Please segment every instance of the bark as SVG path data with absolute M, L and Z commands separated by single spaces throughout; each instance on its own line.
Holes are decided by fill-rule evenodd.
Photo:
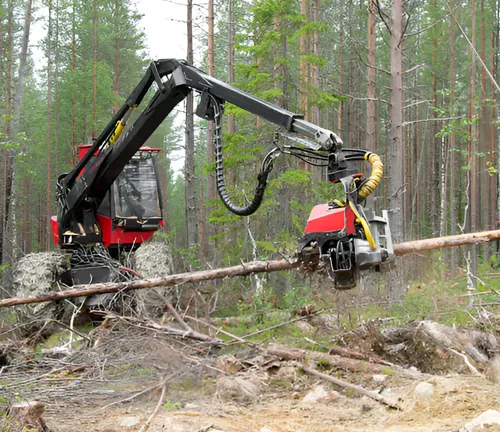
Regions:
M 402 70 L 403 61 L 402 52 L 402 18 L 403 14 L 402 5 L 402 0 L 394 0 L 392 8 L 391 47 L 391 141 L 390 163 L 389 199 L 392 216 L 391 226 L 393 231 L 393 237 L 396 242 L 401 241 L 404 237 L 404 215 L 403 206 L 404 156 L 403 129 L 403 93 Z
M 97 19 L 98 21 L 97 12 L 97 0 L 93 0 L 93 88 L 92 121 L 92 139 L 95 140 L 97 135 L 96 136 L 97 116 L 97 56 L 98 32 L 98 28 Z
M 12 123 L 12 133 L 15 137 L 19 130 L 19 124 L 21 113 L 21 108 L 23 99 L 24 87 L 26 72 L 27 57 L 31 23 L 32 5 L 32 0 L 28 0 L 26 4 L 25 23 L 23 33 L 18 74 L 18 78 L 16 92 L 14 100 L 14 115 Z
M 491 203 L 488 198 L 490 196 L 489 189 L 490 182 L 488 177 L 487 164 L 490 141 L 489 135 L 490 131 L 490 127 L 489 123 L 490 119 L 488 114 L 489 108 L 489 102 L 486 101 L 487 95 L 492 93 L 486 78 L 486 72 L 484 66 L 481 69 L 481 115 L 479 145 L 479 151 L 484 155 L 480 160 L 480 165 L 479 169 L 481 174 L 479 178 L 480 182 L 480 201 L 483 205 L 480 223 L 480 229 L 491 229 L 492 227 L 490 222 L 492 214 L 491 209 Z M 480 0 L 481 22 L 481 58 L 483 63 L 486 64 L 486 50 L 485 27 L 485 22 L 489 18 L 485 15 L 484 4 L 484 0 Z M 484 245 L 484 262 L 489 262 L 489 256 L 490 244 Z
M 471 120 L 470 133 L 470 198 L 469 202 L 470 216 L 470 227 L 472 232 L 476 231 L 478 227 L 478 218 L 480 217 L 478 213 L 480 206 L 479 198 L 478 194 L 480 185 L 478 181 L 477 134 L 477 127 Z M 471 78 L 470 101 L 470 119 L 473 120 L 476 115 L 475 103 L 476 91 L 476 54 L 473 52 L 476 46 L 476 25 L 475 0 L 472 0 L 472 15 L 471 19 L 472 25 L 471 27 L 472 35 L 471 41 L 473 49 L 471 53 Z M 477 249 L 474 245 L 471 249 L 471 271 L 473 275 L 477 275 L 477 266 L 478 264 Z M 474 277 L 471 280 L 475 288 L 476 281 Z
M 341 95 L 343 91 L 343 20 L 340 20 L 339 46 L 339 53 L 338 65 L 339 70 L 338 73 L 338 81 L 339 91 Z M 337 126 L 339 135 L 342 139 L 343 131 L 343 101 L 339 100 Z M 341 13 L 343 13 L 344 5 L 344 0 L 341 0 L 340 7 Z
M 313 37 L 313 53 L 317 60 L 319 57 L 319 31 L 315 30 Z M 320 87 L 319 78 L 319 68 L 317 64 L 314 64 L 312 70 L 312 84 L 316 87 Z M 312 123 L 319 125 L 320 123 L 320 112 L 319 108 L 316 103 L 312 108 Z M 315 0 L 314 11 L 314 21 L 319 23 L 320 17 L 320 0 Z
M 500 230 L 494 230 L 492 231 L 487 231 L 449 236 L 438 238 L 434 238 L 412 241 L 393 245 L 394 253 L 399 256 L 423 251 L 457 247 L 457 246 L 474 245 L 487 242 L 496 241 L 500 240 Z
M 431 179 L 428 192 L 431 198 L 430 202 L 430 206 L 432 217 L 432 237 L 437 236 L 439 232 L 439 217 L 440 199 L 439 195 L 440 187 L 441 141 L 440 143 L 441 138 L 436 136 L 439 129 L 440 122 L 438 120 L 438 115 L 437 110 L 432 110 L 432 120 L 430 125 L 432 148 L 433 157 L 431 158 L 432 164 Z M 437 54 L 437 34 L 433 38 L 432 62 L 433 66 L 432 90 L 433 106 L 438 109 L 439 107 L 437 81 L 438 74 L 437 69 L 438 65 Z M 433 6 L 436 7 L 435 1 Z
M 52 177 L 51 168 L 51 124 L 52 120 L 51 118 L 52 84 L 52 15 L 52 0 L 49 0 L 48 13 L 47 56 L 47 130 L 46 134 L 47 158 L 47 189 L 46 212 L 46 227 L 45 240 L 46 248 L 50 249 L 50 237 L 51 227 L 50 223 L 51 213 L 51 175 Z
M 376 152 L 376 104 L 375 100 L 376 96 L 375 79 L 376 81 L 375 56 L 375 36 L 376 31 L 375 24 L 375 16 L 376 0 L 369 0 L 368 21 L 368 46 L 367 89 L 367 95 L 366 134 L 366 148 L 371 151 Z
M 457 225 L 457 221 L 455 197 L 456 189 L 456 173 L 457 169 L 456 165 L 456 154 L 455 150 L 456 144 L 456 136 L 453 128 L 452 128 L 449 139 L 449 149 L 450 153 L 449 157 L 450 175 L 450 184 L 449 188 L 450 204 L 450 234 L 455 236 Z M 455 24 L 453 18 L 450 17 L 450 116 L 454 118 L 455 108 L 455 86 L 456 82 L 455 71 Z M 457 259 L 456 250 L 452 249 L 450 257 L 451 276 L 456 277 Z M 450 5 L 453 9 L 454 4 Z
M 307 94 L 308 78 L 308 65 L 307 61 L 305 57 L 308 53 L 308 35 L 304 31 L 300 38 L 300 110 L 306 120 L 308 120 L 308 99 Z M 301 14 L 305 17 L 307 23 L 308 11 L 308 0 L 301 0 Z
M 119 94 L 119 40 L 120 18 L 120 7 L 119 0 L 115 0 L 114 19 L 115 17 L 115 33 L 114 56 L 114 68 L 113 85 L 113 89 L 118 99 Z M 115 102 L 114 113 L 119 109 L 119 104 L 118 100 Z
M 234 27 L 233 0 L 228 0 L 228 25 L 227 29 L 228 33 L 228 55 L 227 59 L 228 65 L 228 83 L 231 84 L 233 83 L 235 78 L 234 73 L 234 36 L 235 34 Z M 235 129 L 234 124 L 234 117 L 232 114 L 228 116 L 227 124 L 227 128 L 229 133 L 234 133 Z
M 186 97 L 186 115 L 185 138 L 186 147 L 185 156 L 185 200 L 186 240 L 188 248 L 196 245 L 198 232 L 197 223 L 195 177 L 195 163 L 194 154 L 195 150 L 194 139 L 194 101 L 192 92 Z M 188 0 L 187 15 L 187 60 L 189 64 L 193 64 L 193 0 Z
M 489 199 L 491 203 L 491 224 L 489 228 L 493 228 L 498 218 L 497 193 L 497 173 L 492 173 L 489 177 L 490 184 L 489 189 L 490 194 Z M 494 170 L 497 166 L 496 158 L 497 152 L 496 147 L 495 104 L 491 104 L 490 116 L 490 167 Z M 495 61 L 496 57 L 495 52 L 495 41 L 496 33 L 493 29 L 491 37 L 491 70 L 492 76 L 495 76 Z
M 14 2 L 11 0 L 7 4 L 7 31 L 5 45 L 5 120 L 4 138 L 7 142 L 12 140 L 11 126 L 12 104 L 12 76 L 13 60 L 14 38 Z M 5 260 L 6 239 L 5 237 L 7 226 L 10 202 L 10 193 L 12 173 L 12 158 L 9 151 L 4 148 L 3 155 L 3 183 L 2 210 L 0 222 L 0 263 L 4 264 Z
M 214 77 L 214 68 L 215 64 L 214 53 L 214 0 L 208 0 L 208 61 L 209 75 Z M 209 262 L 214 262 L 215 258 L 215 246 L 214 242 L 208 242 L 208 236 L 212 237 L 216 233 L 215 224 L 208 224 L 208 228 L 205 232 L 201 240 L 205 249 L 205 260 Z M 213 164 L 214 158 L 214 121 L 208 121 L 208 141 L 207 145 L 209 162 Z M 214 170 L 210 170 L 208 175 L 207 194 L 207 202 L 213 202 L 216 200 L 216 192 Z M 200 210 L 204 209 L 205 203 L 201 198 Z M 228 56 L 232 54 L 232 47 L 228 46 L 228 52 Z M 207 207 L 207 211 L 211 211 L 213 206 Z M 233 17 L 229 16 L 227 20 L 231 21 Z M 202 220 L 205 221 L 206 217 Z M 231 54 L 229 54 L 230 49 Z
M 389 172 L 388 193 L 391 228 L 394 242 L 400 242 L 404 239 L 405 229 L 404 193 L 405 189 L 404 180 L 404 166 L 405 160 L 404 156 L 403 125 L 403 89 L 402 70 L 403 66 L 402 45 L 402 19 L 403 13 L 402 0 L 393 0 L 392 7 L 392 21 L 390 41 L 391 87 L 391 144 L 389 160 L 390 168 Z M 397 265 L 388 275 L 391 301 L 398 301 L 403 294 L 403 268 Z
M 76 87 L 75 82 L 76 60 L 76 10 L 75 12 L 76 4 L 76 0 L 73 0 L 72 9 L 72 16 L 71 39 L 71 69 L 72 73 L 71 86 L 71 91 L 72 95 L 71 100 L 71 140 L 72 162 L 72 168 L 76 165 L 77 152 L 76 143 Z
M 13 103 L 13 118 L 11 126 L 11 135 L 15 140 L 19 130 L 19 125 L 23 100 L 24 85 L 26 73 L 27 56 L 31 24 L 32 6 L 32 0 L 29 0 L 26 4 L 25 21 L 24 25 L 17 80 L 16 91 Z M 6 194 L 5 221 L 4 229 L 7 236 L 3 241 L 2 254 L 2 263 L 15 258 L 10 256 L 14 245 L 17 245 L 15 230 L 16 227 L 14 219 L 16 214 L 14 196 L 12 193 L 14 184 L 14 161 L 15 155 L 10 151 L 6 153 L 7 159 L 7 173 L 6 177 L 7 183 L 5 187 Z M 9 245 L 8 238 L 11 238 L 13 243 Z

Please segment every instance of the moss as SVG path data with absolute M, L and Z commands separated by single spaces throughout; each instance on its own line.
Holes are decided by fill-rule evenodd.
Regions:
M 387 366 L 381 365 L 380 368 L 383 374 L 390 376 L 394 376 L 395 375 L 395 371 L 389 367 Z

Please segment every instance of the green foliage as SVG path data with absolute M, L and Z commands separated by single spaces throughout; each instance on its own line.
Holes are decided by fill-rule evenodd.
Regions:
M 166 402 L 163 404 L 163 408 L 167 410 L 180 409 L 182 406 L 182 404 L 178 402 Z

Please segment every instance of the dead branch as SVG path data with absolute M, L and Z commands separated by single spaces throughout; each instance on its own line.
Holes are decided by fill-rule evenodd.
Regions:
M 123 321 L 128 322 L 143 328 L 149 328 L 154 330 L 167 332 L 176 335 L 181 336 L 185 338 L 197 340 L 214 344 L 219 344 L 223 342 L 222 340 L 198 332 L 194 330 L 185 323 L 185 330 L 178 329 L 170 326 L 162 325 L 150 320 L 121 316 L 108 313 L 105 317 L 112 319 L 117 319 Z
M 401 405 L 396 401 L 392 399 L 384 397 L 378 393 L 365 389 L 359 386 L 322 373 L 310 367 L 305 367 L 304 365 L 303 369 L 305 372 L 323 379 L 333 383 L 344 388 L 349 389 L 363 395 L 371 398 L 381 403 L 389 406 L 389 407 L 402 410 Z
M 166 390 L 166 385 L 165 383 L 162 387 L 161 394 L 157 404 L 154 410 L 150 416 L 146 421 L 139 431 L 140 432 L 146 432 L 148 431 L 152 421 L 157 414 L 162 405 L 165 396 Z
M 185 314 L 185 318 L 199 323 L 213 329 L 218 333 L 220 333 L 232 338 L 235 342 L 248 345 L 253 347 L 259 350 L 260 351 L 264 351 L 264 348 L 257 344 L 243 339 L 242 338 L 223 330 L 221 327 L 218 327 L 211 324 L 203 320 L 193 317 L 186 315 Z

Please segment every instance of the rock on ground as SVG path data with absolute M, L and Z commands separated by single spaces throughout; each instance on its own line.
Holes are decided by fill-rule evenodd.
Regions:
M 500 412 L 493 410 L 487 410 L 475 419 L 469 422 L 462 427 L 458 432 L 475 432 L 485 430 L 493 431 L 496 430 L 500 430 Z M 490 428 L 490 426 L 494 426 L 494 428 Z
M 421 400 L 426 400 L 431 399 L 434 393 L 434 386 L 430 383 L 424 382 L 420 382 L 416 387 L 414 393 L 415 397 Z
M 251 382 L 238 377 L 230 376 L 222 376 L 217 381 L 217 394 L 220 399 L 227 402 L 232 401 L 241 404 L 250 404 L 257 401 L 259 394 L 259 390 L 257 386 Z
M 326 391 L 323 385 L 317 385 L 313 390 L 306 394 L 306 395 L 303 400 L 305 402 L 315 402 L 332 398 L 339 396 L 337 392 L 331 391 L 330 392 Z

